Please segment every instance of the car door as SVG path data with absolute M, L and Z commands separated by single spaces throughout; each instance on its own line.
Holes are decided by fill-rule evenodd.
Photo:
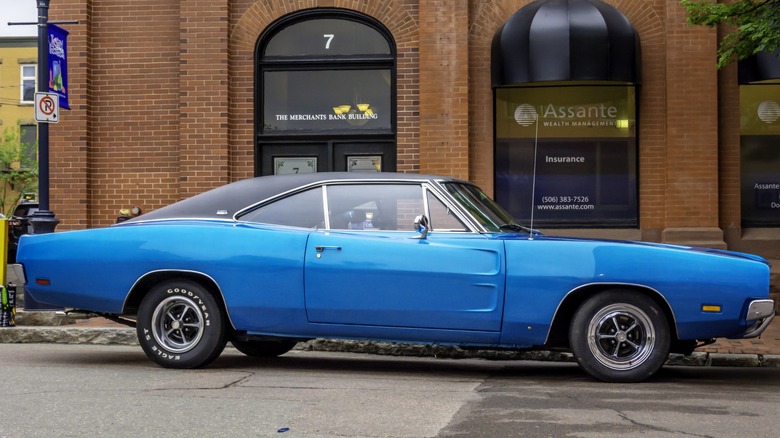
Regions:
M 496 332 L 500 330 L 503 305 L 505 264 L 503 243 L 466 230 L 458 231 L 431 232 L 424 240 L 413 229 L 414 216 L 426 212 L 421 184 L 395 184 L 347 185 L 329 186 L 327 192 L 330 229 L 315 231 L 310 235 L 305 254 L 305 293 L 307 317 L 311 323 Z

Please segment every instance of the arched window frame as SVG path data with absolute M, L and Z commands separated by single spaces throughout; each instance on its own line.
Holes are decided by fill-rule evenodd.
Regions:
M 355 11 L 333 8 L 320 8 L 295 12 L 279 19 L 268 27 L 259 37 L 255 51 L 255 115 L 254 124 L 256 155 L 255 162 L 256 174 L 259 168 L 260 151 L 258 145 L 263 142 L 274 141 L 303 141 L 321 139 L 325 136 L 334 141 L 342 140 L 389 141 L 395 142 L 397 130 L 397 80 L 396 65 L 397 51 L 394 39 L 390 31 L 377 20 Z M 309 130 L 301 132 L 278 132 L 263 130 L 265 94 L 264 73 L 278 71 L 316 71 L 318 70 L 389 70 L 391 75 L 390 94 L 389 129 L 362 130 L 358 131 L 340 130 Z M 385 39 L 389 47 L 389 54 L 372 54 L 313 56 L 264 56 L 269 44 L 281 31 L 290 26 L 307 21 L 320 19 L 333 19 L 353 21 L 370 27 Z

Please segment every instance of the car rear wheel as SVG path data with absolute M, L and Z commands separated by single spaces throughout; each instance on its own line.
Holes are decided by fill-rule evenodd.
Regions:
M 231 342 L 235 348 L 245 355 L 252 357 L 276 357 L 285 354 L 294 348 L 298 344 L 295 341 L 283 340 L 257 341 L 259 340 L 238 340 L 234 339 Z
M 198 283 L 184 279 L 165 282 L 153 287 L 143 300 L 138 311 L 136 332 L 140 343 L 144 351 L 149 358 L 163 367 L 172 368 L 193 368 L 205 366 L 214 360 L 220 355 L 226 344 L 226 331 L 222 313 L 218 303 L 210 293 Z
M 580 366 L 589 374 L 596 379 L 609 382 L 637 382 L 645 380 L 657 372 L 668 358 L 670 347 L 670 331 L 666 316 L 660 306 L 650 298 L 637 292 L 615 290 L 598 294 L 584 302 L 577 311 L 571 323 L 569 335 L 571 349 Z

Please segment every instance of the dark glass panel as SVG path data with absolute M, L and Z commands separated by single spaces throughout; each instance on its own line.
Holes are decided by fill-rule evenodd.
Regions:
M 246 214 L 239 218 L 240 221 L 270 224 L 274 224 L 305 228 L 324 228 L 324 207 L 321 187 L 317 187 L 276 201 Z
M 497 201 L 522 223 L 528 225 L 533 216 L 533 227 L 638 227 L 638 196 L 635 103 L 635 87 L 601 86 L 570 86 L 503 89 L 496 90 L 495 192 Z
M 742 224 L 746 227 L 780 227 L 780 148 L 778 148 L 778 136 L 741 136 L 741 196 Z
M 385 68 L 377 70 L 322 70 L 300 71 L 264 71 L 263 132 L 313 131 L 338 130 L 342 131 L 391 130 L 391 72 Z
M 740 147 L 741 206 L 742 226 L 747 227 L 780 227 L 780 146 L 780 85 L 768 84 L 764 85 L 740 85 Z

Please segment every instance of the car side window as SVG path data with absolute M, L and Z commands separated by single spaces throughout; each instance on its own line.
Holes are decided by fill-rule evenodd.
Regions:
M 427 192 L 428 207 L 430 212 L 430 219 L 432 231 L 456 231 L 460 232 L 467 231 L 466 227 L 460 219 L 436 196 L 432 192 Z
M 337 185 L 327 186 L 327 197 L 330 229 L 388 230 L 395 231 L 412 231 L 415 217 L 424 212 L 421 184 L 353 184 Z
M 238 218 L 239 221 L 283 225 L 304 228 L 324 228 L 324 209 L 322 187 L 317 187 L 273 201 L 247 213 Z

